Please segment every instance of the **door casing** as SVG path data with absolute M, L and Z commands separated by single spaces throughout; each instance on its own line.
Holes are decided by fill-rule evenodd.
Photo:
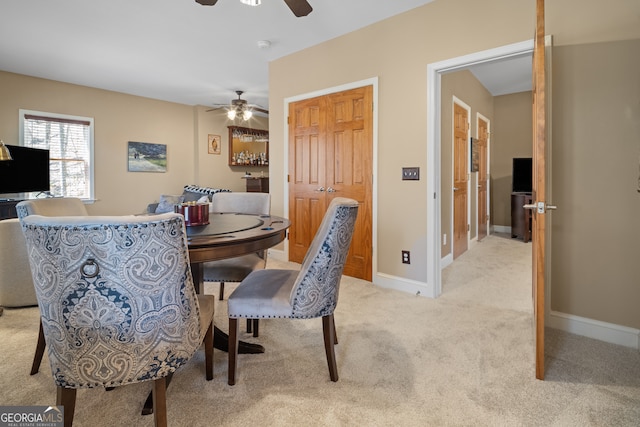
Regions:
M 434 298 L 439 296 L 442 292 L 441 273 L 441 197 L 440 193 L 441 183 L 441 125 L 440 121 L 441 93 L 441 75 L 447 72 L 462 70 L 472 65 L 523 55 L 531 55 L 533 51 L 533 39 L 525 41 L 429 64 L 427 68 L 427 155 L 426 163 L 427 167 L 427 280 L 424 295 Z

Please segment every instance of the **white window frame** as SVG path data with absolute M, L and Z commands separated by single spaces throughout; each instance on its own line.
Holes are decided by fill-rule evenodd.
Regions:
M 46 117 L 54 119 L 60 119 L 80 121 L 84 121 L 89 122 L 89 197 L 82 200 L 86 202 L 91 202 L 95 201 L 95 194 L 94 190 L 95 186 L 94 171 L 95 167 L 94 156 L 94 119 L 90 117 L 78 116 L 46 112 L 33 110 L 19 109 L 19 143 L 21 146 L 25 146 L 24 139 L 24 123 L 26 115 L 32 115 Z

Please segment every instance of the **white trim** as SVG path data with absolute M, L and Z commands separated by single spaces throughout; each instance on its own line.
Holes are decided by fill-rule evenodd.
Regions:
M 511 226 L 496 225 L 492 225 L 491 227 L 494 233 L 508 233 L 510 234 L 512 230 Z
M 427 296 L 428 287 L 426 283 L 391 275 L 384 273 L 377 273 L 375 283 L 378 286 L 385 288 L 392 289 L 420 296 Z
M 640 350 L 640 329 L 637 329 L 573 315 L 554 311 L 550 311 L 548 322 L 548 326 L 559 330 L 614 344 L 635 349 Z
M 450 253 L 441 258 L 440 264 L 440 268 L 443 269 L 445 268 L 453 263 L 453 255 L 454 254 Z
M 90 204 L 97 200 L 95 196 L 95 160 L 94 137 L 94 118 L 92 117 L 80 116 L 47 112 L 34 110 L 23 109 L 19 109 L 19 143 L 24 146 L 24 125 L 25 115 L 33 115 L 45 117 L 64 119 L 83 121 L 89 121 L 89 193 L 89 197 L 82 199 L 85 204 Z
M 373 90 L 372 97 L 373 106 L 372 121 L 372 171 L 373 175 L 372 182 L 372 276 L 376 285 L 377 265 L 377 224 L 378 220 L 377 207 L 378 167 L 378 77 L 371 78 L 297 95 L 290 97 L 284 98 L 284 115 L 283 122 L 285 146 L 283 152 L 283 182 L 284 216 L 287 217 L 289 210 L 289 183 L 287 177 L 289 172 L 288 167 L 288 150 L 289 146 L 288 121 L 289 104 L 299 101 L 325 95 L 349 90 L 367 86 L 372 86 Z M 285 260 L 288 260 L 289 248 L 289 240 L 285 238 L 284 249 Z
M 427 198 L 427 295 L 434 297 L 441 295 L 441 269 L 439 264 L 441 259 L 441 248 L 440 244 L 441 228 L 440 212 L 441 212 L 440 182 L 441 166 L 440 144 L 441 132 L 440 125 L 441 79 L 442 73 L 455 70 L 463 69 L 471 65 L 506 58 L 530 54 L 533 50 L 533 39 L 523 42 L 512 44 L 434 63 L 427 64 Z

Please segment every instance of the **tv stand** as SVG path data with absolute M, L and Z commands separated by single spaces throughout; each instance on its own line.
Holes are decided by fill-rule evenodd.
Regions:
M 0 220 L 12 218 L 17 218 L 16 205 L 23 199 L 0 199 Z
M 511 195 L 511 238 L 521 238 L 525 243 L 531 240 L 531 225 L 532 220 L 531 215 L 531 210 L 523 208 L 523 205 L 532 203 L 532 193 L 514 192 Z

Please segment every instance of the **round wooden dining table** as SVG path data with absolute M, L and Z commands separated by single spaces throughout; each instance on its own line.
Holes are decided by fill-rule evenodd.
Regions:
M 272 215 L 253 215 L 230 213 L 210 213 L 208 225 L 187 227 L 188 248 L 194 285 L 197 293 L 204 292 L 202 263 L 240 256 L 268 249 L 283 241 L 286 237 L 286 232 L 290 225 L 290 220 Z M 214 325 L 214 345 L 218 350 L 228 351 L 228 335 Z M 239 345 L 239 353 L 261 353 L 265 350 L 261 345 L 248 343 L 241 341 Z

